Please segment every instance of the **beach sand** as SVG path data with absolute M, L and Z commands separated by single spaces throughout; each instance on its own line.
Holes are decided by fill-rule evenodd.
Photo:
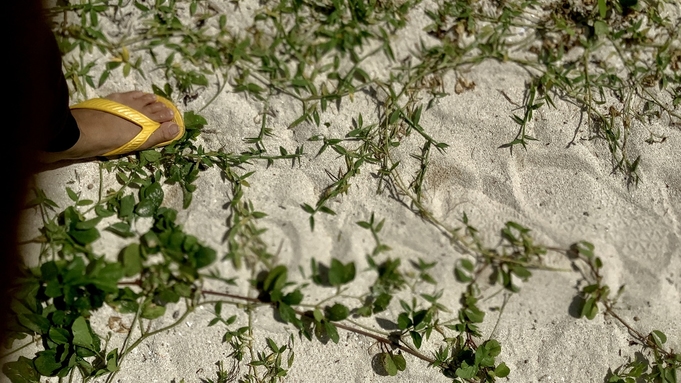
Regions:
M 433 150 L 424 185 L 423 204 L 448 226 L 457 227 L 464 212 L 488 245 L 495 245 L 506 220 L 527 226 L 538 243 L 563 249 L 580 240 L 592 242 L 604 264 L 604 281 L 614 290 L 626 286 L 617 306 L 619 315 L 644 334 L 659 329 L 668 335 L 668 349 L 681 350 L 681 129 L 663 120 L 635 126 L 628 144 L 631 158 L 641 155 L 638 186 L 628 185 L 623 175 L 612 172 L 612 161 L 605 142 L 592 139 L 579 107 L 557 99 L 555 108 L 544 107 L 537 111 L 527 133 L 538 139 L 511 151 L 498 147 L 514 139 L 517 127 L 510 118 L 522 101 L 529 75 L 515 64 L 486 62 L 461 75 L 476 86 L 456 95 L 453 75 L 444 78 L 449 96 L 436 101 L 421 117 L 421 124 L 433 138 L 450 146 L 443 155 Z M 272 153 L 281 145 L 290 150 L 305 144 L 305 155 L 293 167 L 290 161 L 256 162 L 239 172 L 254 171 L 244 196 L 268 216 L 258 221 L 267 231 L 264 240 L 294 281 L 302 281 L 299 266 L 308 272 L 311 258 L 328 265 L 332 258 L 356 263 L 358 273 L 347 294 L 360 295 L 372 284 L 376 274 L 366 271 L 366 255 L 375 246 L 370 233 L 355 224 L 373 215 L 385 221 L 380 240 L 392 248 L 388 256 L 401 259 L 404 268 L 418 259 L 439 264 L 431 273 L 439 285 L 419 284 L 417 293 L 444 292 L 441 303 L 455 311 L 442 316 L 455 317 L 464 285 L 454 279 L 453 268 L 463 256 L 435 226 L 421 219 L 385 189 L 376 194 L 378 182 L 370 165 L 352 180 L 347 192 L 329 203 L 336 216 L 317 214 L 314 232 L 300 204 L 313 204 L 331 181 L 326 171 L 335 174 L 345 162 L 331 149 L 316 158 L 321 142 L 307 142 L 310 136 L 343 137 L 350 129 L 351 119 L 362 113 L 365 124 L 378 122 L 375 100 L 369 94 L 359 93 L 320 116 L 330 127 L 304 122 L 291 130 L 286 127 L 301 114 L 300 105 L 283 95 L 269 101 L 274 114 L 268 121 L 275 135 L 265 141 Z M 498 340 L 503 348 L 498 360 L 510 366 L 509 382 L 603 382 L 608 372 L 633 357 L 640 348 L 629 346 L 628 330 L 609 317 L 579 318 L 572 303 L 584 281 L 579 272 L 570 271 L 570 261 L 560 252 L 548 252 L 546 265 L 568 271 L 533 271 L 533 276 L 510 298 L 495 329 L 497 318 L 504 293 L 480 303 L 488 313 L 481 332 Z M 268 336 L 282 344 L 294 333 L 295 361 L 284 382 L 451 382 L 421 360 L 407 356 L 407 369 L 395 377 L 379 376 L 371 365 L 381 348 L 370 339 L 341 330 L 339 344 L 300 339 L 294 327 L 276 321 L 270 308 L 262 307 L 252 315 L 256 348 L 265 349 Z M 196 382 L 215 376 L 217 360 L 231 367 L 230 348 L 220 341 L 225 328 L 206 326 L 214 316 L 212 307 L 203 306 L 175 328 L 146 341 L 125 359 L 115 382 Z M 222 181 L 218 170 L 210 169 L 200 176 L 191 206 L 184 211 L 180 189 L 166 185 L 164 206 L 179 210 L 178 222 L 189 232 L 224 256 L 227 246 L 221 241 L 227 228 L 227 212 L 222 206 L 231 199 L 231 185 Z M 228 87 L 201 113 L 209 123 L 198 141 L 206 148 L 238 153 L 247 147 L 242 138 L 257 135 L 262 102 Z M 70 203 L 63 187 L 68 186 L 85 198 L 96 198 L 99 185 L 99 163 L 86 161 L 38 173 L 35 183 L 62 207 Z M 113 76 L 96 94 L 150 88 L 150 81 L 133 74 L 129 77 Z M 393 154 L 404 163 L 404 178 L 410 180 L 418 162 L 409 156 L 420 143 L 413 132 Z M 97 252 L 114 258 L 127 241 L 105 231 L 94 247 Z M 246 271 L 235 272 L 227 261 L 218 266 L 225 275 L 243 278 L 238 286 L 228 288 L 207 282 L 206 287 L 247 295 Z M 128 326 L 132 318 L 104 307 L 92 319 L 95 331 L 106 335 L 110 316 L 119 316 Z M 381 320 L 394 320 L 402 309 L 395 300 L 387 311 L 358 322 L 380 330 Z M 41 221 L 37 210 L 25 211 L 22 240 L 34 237 Z M 422 11 L 415 11 L 414 24 L 396 43 L 411 46 L 418 42 Z M 311 285 L 304 290 L 306 302 L 333 295 L 333 289 Z M 193 102 L 181 110 L 195 110 L 203 106 L 217 89 L 213 83 Z M 222 315 L 238 315 L 236 326 L 246 325 L 246 313 L 226 305 Z M 152 328 L 160 328 L 172 321 L 171 314 L 182 307 L 170 307 L 166 316 L 152 323 Z M 421 351 L 427 355 L 441 345 L 436 333 Z M 644 143 L 650 131 L 668 138 L 661 144 Z M 241 13 L 229 17 L 246 17 L 256 6 L 245 1 Z M 494 294 L 500 287 L 481 284 L 483 297 Z M 24 248 L 30 263 L 35 261 L 35 244 Z M 113 176 L 104 174 L 104 188 L 116 186 Z M 126 334 L 114 332 L 111 345 L 120 344 Z M 376 62 L 371 75 L 379 75 L 385 63 Z M 135 227 L 140 233 L 151 223 L 143 220 Z M 162 74 L 155 73 L 150 80 L 160 80 Z

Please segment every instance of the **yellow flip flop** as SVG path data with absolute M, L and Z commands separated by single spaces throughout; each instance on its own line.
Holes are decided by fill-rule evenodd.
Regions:
M 162 124 L 152 120 L 140 112 L 130 107 L 111 100 L 100 98 L 85 101 L 70 107 L 72 109 L 89 109 L 101 111 L 115 115 L 140 126 L 141 131 L 127 143 L 118 148 L 104 154 L 102 156 L 114 156 L 134 152 L 138 150 Z M 173 111 L 174 115 L 172 122 L 176 123 L 179 128 L 178 134 L 172 139 L 154 146 L 154 148 L 165 146 L 180 139 L 185 134 L 185 126 L 181 114 L 174 104 L 168 100 L 160 96 L 156 96 L 158 101 L 164 104 Z

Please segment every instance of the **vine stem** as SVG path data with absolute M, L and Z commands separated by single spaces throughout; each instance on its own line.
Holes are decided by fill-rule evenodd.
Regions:
M 367 331 L 340 323 L 334 322 L 334 326 L 356 334 L 358 334 L 372 339 L 376 341 L 393 347 L 431 364 L 435 363 L 435 359 L 431 358 L 412 349 L 391 340 L 386 337 L 376 335 Z M 257 299 L 238 295 L 207 290 L 203 290 L 201 294 L 226 297 L 256 303 L 266 304 L 272 306 L 276 304 L 273 302 L 263 302 Z M 297 315 L 304 316 L 308 316 L 305 312 L 293 309 Z

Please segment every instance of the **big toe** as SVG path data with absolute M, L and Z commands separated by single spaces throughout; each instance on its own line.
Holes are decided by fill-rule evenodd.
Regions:
M 146 142 L 140 149 L 142 150 L 150 148 L 162 143 L 166 142 L 171 141 L 176 138 L 180 130 L 179 126 L 173 122 L 165 122 L 152 134 Z

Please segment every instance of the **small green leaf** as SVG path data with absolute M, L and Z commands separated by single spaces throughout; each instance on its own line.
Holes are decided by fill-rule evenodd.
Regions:
M 335 325 L 328 321 L 324 321 L 324 327 L 329 337 L 333 342 L 337 344 L 338 343 L 340 338 L 337 329 Z
M 288 323 L 292 323 L 296 328 L 301 328 L 302 322 L 298 318 L 295 310 L 288 305 L 282 302 L 279 302 L 277 310 L 282 320 Z
M 161 153 L 160 153 L 153 149 L 148 149 L 150 150 L 146 150 L 139 152 L 140 159 L 142 160 L 142 164 L 145 165 L 148 163 L 154 163 L 160 160 L 162 156 Z
M 329 283 L 333 286 L 339 286 L 350 282 L 354 280 L 356 271 L 355 267 L 354 262 L 350 262 L 344 265 L 343 263 L 334 258 L 331 262 L 328 278 L 329 278 Z
M 466 259 L 461 259 L 461 266 L 466 270 L 471 273 L 474 269 L 474 265 L 470 260 Z
M 455 276 L 458 282 L 466 283 L 472 281 L 472 277 L 471 277 L 462 269 L 458 267 L 455 267 Z
M 315 309 L 313 312 L 313 316 L 315 320 L 315 321 L 320 322 L 324 319 L 324 315 L 323 314 L 319 309 Z
M 40 383 L 40 375 L 34 366 L 34 362 L 26 357 L 20 356 L 17 361 L 12 362 L 8 362 L 3 366 L 2 371 L 9 380 L 13 383 Z
M 162 187 L 158 182 L 155 182 L 140 191 L 140 201 L 136 209 L 137 213 L 141 216 L 145 217 L 149 217 L 153 216 L 161 205 L 163 201 L 164 197 L 164 193 Z
M 490 339 L 484 343 L 484 346 L 487 350 L 490 356 L 494 357 L 498 356 L 501 352 L 501 347 L 498 341 L 494 339 Z
M 507 377 L 510 373 L 510 369 L 506 365 L 506 364 L 502 362 L 502 363 L 497 366 L 494 371 L 496 377 L 503 378 Z
M 88 325 L 85 318 L 81 316 L 76 319 L 73 324 L 71 329 L 73 336 L 73 344 L 79 346 L 91 349 L 93 348 L 93 339 Z
M 279 265 L 272 269 L 268 274 L 263 283 L 263 291 L 270 292 L 281 289 L 285 283 L 287 279 L 287 269 L 284 265 Z
M 399 119 L 401 112 L 400 110 L 394 110 L 390 115 L 389 120 L 389 124 L 391 125 L 393 124 Z
M 381 293 L 375 300 L 373 304 L 373 312 L 374 314 L 386 310 L 392 298 L 393 297 L 389 294 L 385 293 Z
M 82 245 L 86 245 L 95 241 L 100 238 L 100 232 L 96 229 L 92 228 L 88 230 L 70 230 L 69 235 L 78 243 Z
M 662 332 L 658 330 L 653 330 L 651 334 L 652 337 L 654 341 L 658 346 L 659 347 L 663 347 L 662 345 L 666 343 L 667 339 L 666 335 Z
M 270 338 L 266 338 L 266 340 L 270 349 L 274 352 L 277 353 L 279 352 L 279 349 L 275 342 Z
M 66 188 L 66 189 L 68 196 L 72 201 L 77 202 L 79 198 L 79 197 L 71 188 L 67 187 Z
M 136 235 L 131 231 L 131 228 L 129 224 L 125 222 L 117 222 L 104 229 L 123 238 L 130 238 Z
M 52 349 L 38 352 L 36 357 L 33 362 L 36 371 L 40 374 L 44 376 L 54 376 L 56 372 L 62 368 L 62 363 L 57 359 L 57 355 L 56 350 Z
M 380 355 L 380 360 L 383 367 L 387 373 L 391 376 L 396 376 L 398 372 L 397 366 L 396 365 L 390 353 L 383 353 L 381 354 Z
M 418 349 L 420 349 L 422 342 L 422 338 L 421 334 L 415 331 L 410 331 L 410 335 L 414 344 L 414 346 Z
M 131 277 L 136 275 L 140 273 L 142 268 L 142 259 L 140 253 L 140 248 L 138 243 L 132 243 L 126 247 L 122 250 L 119 256 L 119 261 L 123 264 L 124 275 L 127 277 Z
M 349 308 L 339 303 L 337 303 L 332 306 L 326 308 L 326 317 L 331 321 L 340 321 L 346 319 L 350 313 Z
M 144 305 L 142 310 L 141 317 L 145 319 L 155 319 L 160 317 L 165 314 L 166 308 L 162 306 L 159 306 L 147 300 Z
M 88 230 L 92 228 L 96 227 L 101 220 L 103 218 L 99 217 L 96 217 L 89 220 L 84 221 L 76 223 L 75 228 L 75 229 L 82 230 Z
M 52 327 L 49 332 L 49 337 L 54 343 L 61 344 L 67 344 L 69 341 L 70 335 L 68 331 L 64 329 Z
M 115 214 L 111 211 L 107 209 L 106 209 L 100 205 L 97 205 L 95 208 L 95 212 L 98 217 L 103 217 L 101 218 L 109 217 Z
M 325 206 L 321 206 L 320 208 L 319 206 L 319 211 L 320 211 L 326 214 L 332 215 L 336 215 L 336 212 L 329 208 Z
M 399 371 L 404 371 L 406 368 L 406 361 L 404 357 L 401 352 L 398 351 L 398 353 L 392 355 L 393 363 L 394 361 L 395 365 Z
M 456 369 L 455 373 L 457 377 L 464 379 L 470 379 L 474 378 L 477 373 L 478 369 L 475 365 L 470 365 L 465 361 L 463 361 L 460 368 Z
M 133 211 L 135 203 L 134 195 L 130 194 L 125 196 L 120 199 L 120 207 L 118 211 L 118 218 L 126 218 L 132 216 Z
M 599 14 L 601 19 L 605 19 L 606 17 L 607 11 L 607 7 L 606 0 L 598 0 L 598 2 Z
M 297 289 L 292 292 L 287 294 L 283 297 L 282 302 L 283 302 L 289 305 L 297 305 L 301 303 L 304 297 L 302 293 L 299 289 Z
M 412 326 L 412 322 L 407 313 L 403 312 L 398 315 L 398 327 L 400 330 L 404 330 Z
M 609 27 L 608 26 L 605 22 L 598 20 L 594 22 L 594 31 L 597 36 L 605 36 L 607 35 L 609 31 Z M 599 2 L 601 1 L 605 1 L 603 0 L 599 0 Z

